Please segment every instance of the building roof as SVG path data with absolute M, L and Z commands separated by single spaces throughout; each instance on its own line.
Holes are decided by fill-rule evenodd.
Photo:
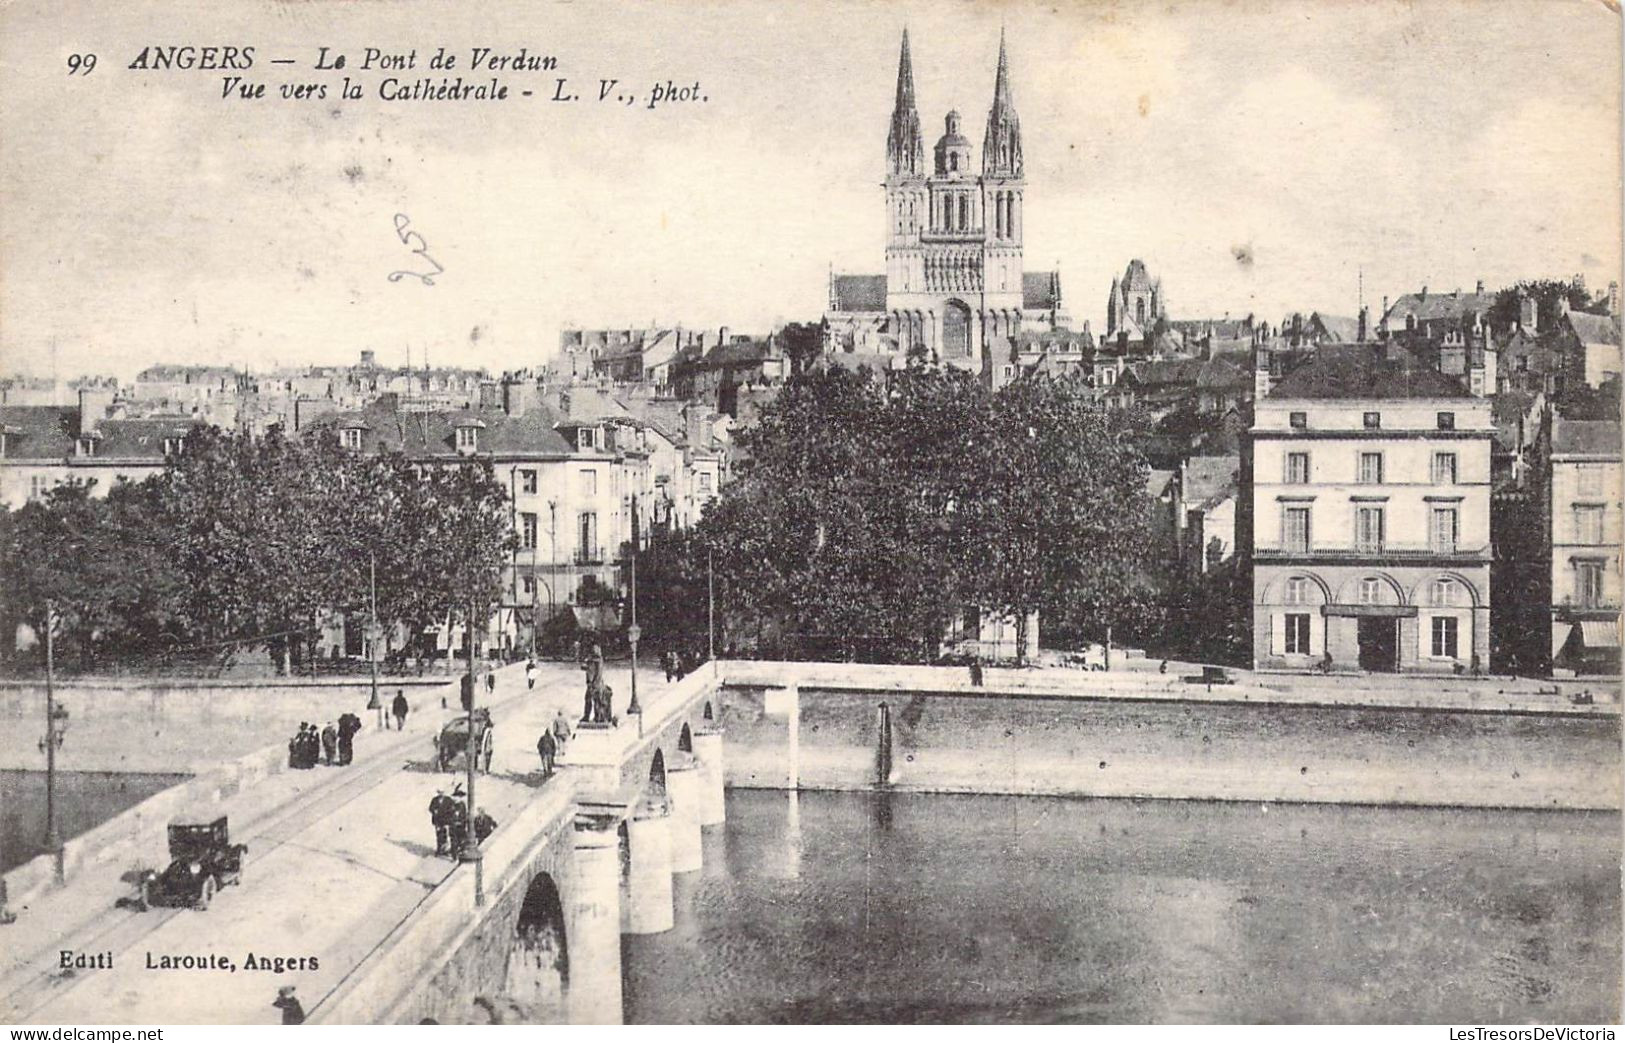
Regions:
M 1061 296 L 1060 277 L 1058 272 L 1024 272 L 1022 278 L 1023 308 L 1029 310 L 1051 310 L 1060 307 Z
M 473 411 L 400 412 L 394 409 L 395 397 L 387 394 L 359 414 L 364 420 L 362 447 L 368 451 L 395 450 L 412 457 L 458 457 L 455 440 L 455 428 L 474 420 L 480 425 L 478 453 L 547 456 L 562 456 L 574 453 L 574 448 L 554 427 L 559 418 L 547 405 L 531 403 L 520 416 L 510 416 L 498 408 Z M 352 426 L 356 413 L 326 415 L 309 426 L 315 430 Z
M 1154 284 L 1143 261 L 1137 258 L 1130 261 L 1120 282 L 1120 287 L 1125 291 L 1148 290 L 1152 288 Z
M 75 406 L 8 406 L 0 407 L 0 426 L 8 437 L 5 456 L 9 459 L 60 459 L 72 454 L 79 426 L 79 408 Z
M 1622 451 L 1621 438 L 1622 429 L 1620 421 L 1604 420 L 1569 420 L 1558 418 L 1552 423 L 1552 453 L 1557 454 L 1575 454 L 1621 456 Z
M 1383 317 L 1389 329 L 1403 329 L 1407 315 L 1414 315 L 1418 323 L 1430 321 L 1457 321 L 1473 314 L 1487 315 L 1495 302 L 1496 293 L 1464 293 L 1457 291 L 1447 294 L 1429 293 L 1425 289 L 1421 292 L 1399 296 Z
M 886 307 L 887 281 L 885 275 L 834 275 L 831 281 L 831 310 L 838 312 L 883 312 Z
M 1219 456 L 1195 456 L 1186 461 L 1183 468 L 1183 499 L 1188 503 L 1196 503 L 1206 508 L 1224 500 L 1239 491 L 1240 455 L 1223 455 Z
M 1380 345 L 1331 345 L 1316 352 L 1278 383 L 1267 397 L 1278 399 L 1463 399 L 1472 397 L 1461 381 L 1431 368 L 1408 351 L 1397 348 L 1390 359 Z
M 1583 344 L 1621 344 L 1619 317 L 1571 311 L 1566 317 L 1575 334 Z
M 1317 320 L 1332 342 L 1353 343 L 1359 339 L 1359 319 L 1350 317 L 1328 315 L 1321 313 L 1315 313 L 1311 320 Z

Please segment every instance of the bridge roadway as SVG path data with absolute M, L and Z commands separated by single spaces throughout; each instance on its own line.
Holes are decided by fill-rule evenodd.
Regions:
M 275 1023 L 281 1014 L 270 1006 L 279 985 L 294 983 L 307 1011 L 319 1009 L 323 1000 L 383 939 L 460 869 L 455 862 L 435 856 L 426 805 L 437 788 L 450 789 L 453 778 L 429 768 L 432 737 L 456 708 L 415 714 L 404 733 L 367 728 L 358 737 L 352 766 L 277 773 L 245 789 L 222 806 L 232 821 L 233 839 L 249 845 L 242 887 L 224 888 L 208 911 L 161 909 L 140 913 L 114 906 L 118 898 L 133 892 L 119 865 L 86 873 L 32 902 L 4 932 L 0 972 L 0 1020 L 16 1023 Z M 521 666 L 502 669 L 491 703 L 497 727 L 491 773 L 478 777 L 477 798 L 502 826 L 561 779 L 542 783 L 535 744 L 540 731 L 561 707 L 573 722 L 580 710 L 581 672 L 571 664 L 541 664 L 544 672 L 535 692 L 526 692 Z M 157 969 L 171 957 L 220 957 L 233 969 Z M 112 965 L 96 969 L 64 969 L 63 950 Z M 652 670 L 644 674 L 644 689 L 652 694 L 664 681 Z M 248 970 L 250 953 L 273 969 Z

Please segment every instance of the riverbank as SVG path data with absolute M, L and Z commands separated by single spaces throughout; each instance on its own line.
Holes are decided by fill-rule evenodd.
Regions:
M 988 695 L 942 688 L 929 692 L 829 690 L 808 676 L 793 699 L 782 690 L 734 686 L 731 670 L 722 703 L 727 783 L 738 788 L 873 789 L 919 792 L 1499 808 L 1618 809 L 1621 805 L 1620 719 L 1615 713 L 1488 712 L 1480 709 L 1175 699 L 1138 693 L 1070 698 L 1041 692 Z

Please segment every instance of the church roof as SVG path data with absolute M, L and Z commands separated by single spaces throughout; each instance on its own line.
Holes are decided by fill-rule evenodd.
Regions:
M 887 281 L 885 275 L 836 275 L 832 277 L 831 298 L 831 310 L 838 312 L 883 312 L 886 308 Z
M 1126 291 L 1148 290 L 1153 288 L 1153 282 L 1150 277 L 1144 262 L 1137 258 L 1131 260 L 1120 283 L 1121 288 Z
M 1022 277 L 1023 307 L 1028 310 L 1050 310 L 1059 307 L 1061 297 L 1059 272 L 1024 272 Z

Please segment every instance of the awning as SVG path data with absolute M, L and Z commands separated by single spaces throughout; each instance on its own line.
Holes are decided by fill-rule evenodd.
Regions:
M 1620 648 L 1620 626 L 1618 620 L 1603 620 L 1599 621 L 1585 620 L 1578 623 L 1583 643 L 1590 648 Z

